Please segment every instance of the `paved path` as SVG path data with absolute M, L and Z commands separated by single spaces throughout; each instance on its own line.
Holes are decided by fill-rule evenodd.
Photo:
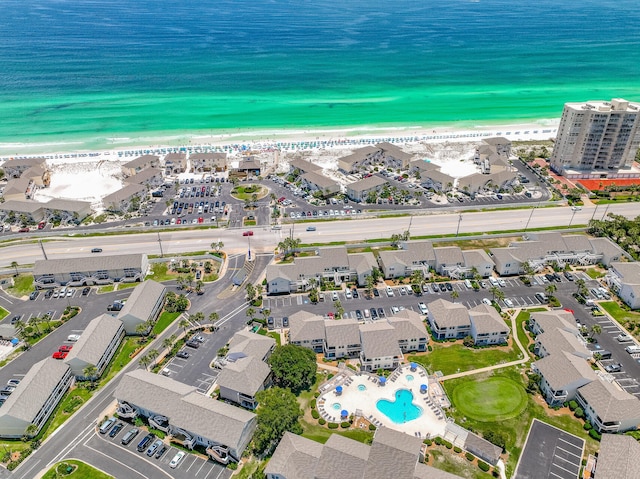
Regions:
M 511 316 L 512 336 L 523 355 L 523 359 L 518 360 L 486 367 L 445 376 L 438 379 L 440 381 L 444 381 L 448 380 L 494 370 L 523 364 L 529 361 L 530 358 L 527 351 L 520 342 L 517 332 L 517 328 L 516 319 L 521 311 L 521 308 L 516 308 Z

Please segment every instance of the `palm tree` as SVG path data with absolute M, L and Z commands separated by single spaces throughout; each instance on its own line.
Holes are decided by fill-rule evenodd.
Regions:
M 165 338 L 162 342 L 162 344 L 163 348 L 168 349 L 169 349 L 172 347 L 173 343 L 173 337 L 170 336 L 170 337 Z
M 547 285 L 545 289 L 545 292 L 550 295 L 554 295 L 552 294 L 557 291 L 557 287 L 555 284 L 551 283 Z
M 23 441 L 25 442 L 29 439 L 34 437 L 37 433 L 38 431 L 38 427 L 37 425 L 32 423 L 26 429 L 22 438 Z
M 153 366 L 155 366 L 155 359 L 159 356 L 159 352 L 155 349 L 152 349 L 148 351 L 147 355 L 153 363 Z
M 219 320 L 219 313 L 217 312 L 213 312 L 209 314 L 209 321 L 212 323 L 214 323 Z
M 498 302 L 505 299 L 505 294 L 502 290 L 498 289 L 499 290 L 495 292 L 495 300 Z
M 136 326 L 136 333 L 140 334 L 138 335 L 144 336 L 148 334 L 149 328 L 148 330 L 148 326 L 145 321 L 144 323 L 141 323 Z
M 602 333 L 602 327 L 598 324 L 593 324 L 590 329 L 590 339 L 593 339 L 594 335 L 598 335 Z
M 15 275 L 18 276 L 18 263 L 17 261 L 13 261 L 11 262 L 11 266 L 13 269 L 14 267 L 16 272 Z
M 459 296 L 459 295 L 458 291 L 454 290 L 450 293 L 453 303 Z
M 256 311 L 255 310 L 254 308 L 250 307 L 246 310 L 246 312 L 245 313 L 248 318 L 253 319 L 254 316 Z
M 91 382 L 91 387 L 93 388 L 98 375 L 98 371 L 96 367 L 92 364 L 88 364 L 84 369 L 83 367 L 83 375 L 85 379 L 89 379 Z
M 146 369 L 148 369 L 148 367 L 152 361 L 147 355 L 144 355 L 140 357 L 138 361 L 138 364 Z
M 203 285 L 204 284 L 202 280 L 197 280 L 199 281 L 196 281 L 195 289 L 196 293 L 200 293 L 202 291 Z
M 184 318 L 180 320 L 178 325 L 181 329 L 182 327 L 185 333 L 191 327 L 191 323 L 185 318 Z
M 496 286 L 492 286 L 489 290 L 492 294 L 492 299 L 495 300 L 496 296 L 500 291 L 500 289 Z
M 204 313 L 200 311 L 199 311 L 190 316 L 190 321 L 197 323 L 198 323 L 202 322 L 205 318 Z

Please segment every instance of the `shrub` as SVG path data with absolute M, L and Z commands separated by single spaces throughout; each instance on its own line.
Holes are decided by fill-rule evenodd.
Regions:
M 460 447 L 456 446 L 454 448 L 454 452 L 459 453 L 463 452 L 462 451 L 462 449 Z
M 377 429 L 375 425 L 373 424 L 369 424 L 369 430 L 371 431 L 375 431 Z
M 569 408 L 571 411 L 575 411 L 578 407 L 578 403 L 574 400 L 570 400 L 568 406 L 569 404 Z
M 316 407 L 316 399 L 312 399 L 310 403 L 310 407 L 313 409 L 317 408 Z
M 448 441 L 443 441 L 444 444 L 447 449 L 452 449 L 453 445 Z
M 478 460 L 478 466 L 482 471 L 487 472 L 489 471 L 490 467 L 486 462 Z
M 340 425 L 341 428 L 346 429 L 350 427 L 351 426 L 350 422 L 346 421 L 342 421 Z
M 431 345 L 428 346 L 428 351 L 431 352 L 433 351 L 433 349 Z
M 434 442 L 430 439 L 426 439 L 423 441 L 423 445 L 424 444 L 428 446 L 431 446 L 433 443 Z
M 318 421 L 318 422 L 320 425 L 324 425 L 326 424 L 326 420 L 324 418 L 320 418 Z
M 329 380 L 333 378 L 334 376 L 334 374 L 330 373 L 329 375 L 328 373 L 327 379 Z
M 574 413 L 575 417 L 580 418 L 584 417 L 584 412 L 582 408 L 579 407 L 575 409 Z
M 232 462 L 232 461 L 228 463 L 226 467 L 231 470 L 237 470 L 238 468 L 238 464 L 236 462 Z
M 316 409 L 312 409 L 311 412 L 312 418 L 318 420 L 320 416 L 317 410 Z
M 443 442 L 442 438 L 438 437 L 436 437 L 434 441 L 436 445 L 442 445 L 443 443 Z
M 331 423 L 328 424 L 328 428 L 331 429 L 337 429 L 339 425 L 336 423 L 331 422 Z
M 320 394 L 317 390 L 316 392 L 314 392 L 313 396 L 315 397 L 313 398 L 318 398 Z
M 468 452 L 465 455 L 466 459 L 470 462 L 472 462 L 474 459 L 474 455 Z
M 596 429 L 593 428 L 589 430 L 589 436 L 598 441 L 600 441 L 601 437 L 601 434 L 598 433 Z
M 593 428 L 589 421 L 586 421 L 584 425 L 583 424 L 583 429 L 587 431 L 588 431 Z

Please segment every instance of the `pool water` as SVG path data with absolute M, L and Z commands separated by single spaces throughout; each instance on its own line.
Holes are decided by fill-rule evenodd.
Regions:
M 337 410 L 341 409 L 341 404 L 336 402 L 337 403 L 333 403 L 331 407 L 335 410 Z
M 405 376 L 407 381 L 412 381 L 414 380 L 414 376 L 410 374 L 408 374 Z
M 391 401 L 384 399 L 377 401 L 376 405 L 377 409 L 391 420 L 394 424 L 402 424 L 416 419 L 421 416 L 423 412 L 422 408 L 413 404 L 413 396 L 412 392 L 406 389 L 400 389 L 395 392 L 395 401 Z
M 363 384 L 359 384 L 357 387 L 358 390 L 361 391 L 365 391 L 367 389 L 365 385 Z

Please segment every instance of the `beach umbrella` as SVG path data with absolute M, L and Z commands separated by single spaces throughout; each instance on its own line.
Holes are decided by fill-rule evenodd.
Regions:
M 416 363 L 412 362 L 411 361 L 410 366 L 411 371 L 416 371 L 417 367 Z
M 339 385 L 339 386 L 336 387 L 336 392 L 337 394 L 341 394 L 343 390 L 343 387 Z
M 348 417 L 348 411 L 346 410 L 342 410 L 341 413 L 341 418 L 345 418 Z
M 381 385 L 385 385 L 386 381 L 386 378 L 384 376 L 380 376 L 379 379 L 380 386 Z
M 18 344 L 19 343 L 19 339 L 18 338 L 14 338 L 11 340 L 11 344 L 14 346 Z
M 427 392 L 428 388 L 429 387 L 425 384 L 422 384 L 420 387 L 420 392 L 423 394 Z

